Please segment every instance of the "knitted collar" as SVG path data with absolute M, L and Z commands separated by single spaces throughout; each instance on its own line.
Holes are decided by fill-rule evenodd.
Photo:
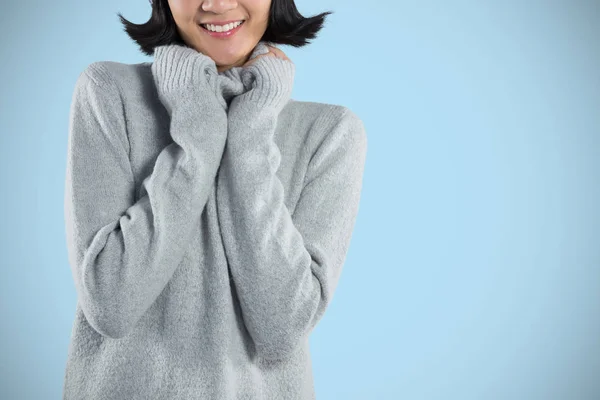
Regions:
M 249 90 L 250 91 L 249 82 L 243 79 L 241 75 L 242 67 L 232 67 L 225 71 L 219 73 L 218 86 L 219 91 L 228 105 L 233 98 Z M 260 41 L 254 49 L 248 60 L 253 59 L 259 55 L 268 53 L 269 50 L 267 46 L 268 42 Z

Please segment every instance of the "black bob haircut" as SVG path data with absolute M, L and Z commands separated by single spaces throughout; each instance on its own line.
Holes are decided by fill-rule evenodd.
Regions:
M 290 45 L 294 47 L 301 47 L 309 43 L 308 39 L 314 39 L 316 35 L 322 28 L 326 16 L 333 13 L 329 11 L 307 18 L 299 13 L 293 0 L 272 0 L 270 8 L 267 28 L 261 40 L 275 44 Z M 139 45 L 142 52 L 149 56 L 154 54 L 154 49 L 160 45 L 177 44 L 186 45 L 178 31 L 167 0 L 150 0 L 152 11 L 150 18 L 146 23 L 140 24 L 133 23 L 124 18 L 121 13 L 117 14 L 128 36 Z

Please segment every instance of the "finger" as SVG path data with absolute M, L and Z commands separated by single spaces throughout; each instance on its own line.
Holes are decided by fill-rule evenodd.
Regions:
M 276 56 L 280 58 L 287 59 L 287 58 L 284 52 L 280 49 L 276 47 L 272 46 L 268 46 L 270 51 L 272 51 Z

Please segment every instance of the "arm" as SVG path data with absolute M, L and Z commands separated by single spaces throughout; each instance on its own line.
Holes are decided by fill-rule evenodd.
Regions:
M 349 245 L 358 209 L 367 144 L 364 126 L 359 118 L 348 109 L 330 108 L 315 125 L 330 131 L 314 154 L 307 169 L 304 187 L 294 214 L 290 214 L 284 203 L 283 187 L 276 175 L 281 156 L 273 138 L 279 108 L 272 105 L 274 89 L 235 98 L 229 111 L 229 126 L 228 139 L 217 182 L 217 198 L 223 206 L 218 208 L 226 252 L 234 282 L 238 292 L 245 323 L 259 353 L 265 358 L 274 359 L 284 358 L 295 351 L 301 340 L 306 338 L 322 317 L 334 294 Z M 265 58 L 260 62 L 270 68 L 286 68 L 282 60 Z M 258 83 L 253 92 L 266 85 L 264 81 Z
M 64 208 L 69 260 L 80 304 L 89 323 L 101 334 L 113 338 L 119 338 L 128 334 L 165 287 L 181 260 L 209 196 L 225 145 L 227 124 L 226 111 L 210 93 L 211 87 L 206 81 L 205 69 L 213 68 L 212 60 L 197 52 L 180 47 L 157 48 L 152 69 L 160 98 L 171 114 L 170 133 L 174 141 L 163 149 L 156 159 L 152 173 L 143 180 L 140 200 L 135 201 L 135 182 L 129 159 L 129 146 L 120 95 L 114 82 L 100 63 L 92 63 L 78 78 L 73 95 L 70 113 L 68 151 Z

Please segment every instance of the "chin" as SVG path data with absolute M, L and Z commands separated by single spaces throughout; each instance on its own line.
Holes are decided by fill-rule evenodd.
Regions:
M 244 57 L 216 57 L 218 56 L 213 57 L 211 56 L 215 62 L 216 66 L 219 68 L 226 68 L 240 66 L 244 64 Z

